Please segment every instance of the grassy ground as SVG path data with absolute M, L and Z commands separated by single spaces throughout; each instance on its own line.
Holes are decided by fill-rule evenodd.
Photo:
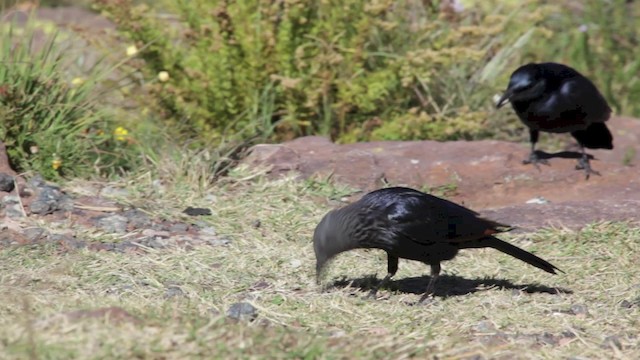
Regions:
M 355 251 L 341 255 L 331 266 L 323 281 L 330 286 L 326 292 L 320 292 L 314 281 L 314 258 L 311 243 L 312 230 L 322 215 L 350 191 L 324 182 L 269 181 L 240 170 L 216 185 L 199 191 L 172 185 L 162 194 L 144 194 L 136 191 L 147 186 L 143 177 L 128 184 L 133 201 L 157 216 L 178 218 L 186 205 L 211 207 L 215 213 L 204 220 L 233 240 L 229 246 L 152 250 L 140 255 L 83 250 L 63 251 L 51 245 L 0 249 L 0 358 L 62 359 L 77 358 L 404 358 L 409 357 L 449 359 L 510 358 L 637 358 L 640 348 L 638 333 L 640 314 L 640 277 L 635 267 L 640 259 L 640 229 L 619 223 L 594 224 L 578 233 L 560 229 L 546 229 L 534 234 L 503 237 L 560 266 L 566 273 L 554 277 L 492 250 L 465 250 L 453 261 L 444 263 L 435 303 L 422 306 L 413 305 L 426 285 L 428 268 L 423 264 L 401 260 L 399 272 L 390 287 L 380 291 L 378 300 L 361 299 L 374 282 L 372 275 L 384 276 L 387 259 L 379 251 Z M 244 300 L 256 306 L 260 316 L 251 323 L 235 322 L 224 317 L 229 305 Z M 96 317 L 78 311 L 114 306 L 120 308 Z M 82 182 L 68 184 L 68 189 L 82 189 Z

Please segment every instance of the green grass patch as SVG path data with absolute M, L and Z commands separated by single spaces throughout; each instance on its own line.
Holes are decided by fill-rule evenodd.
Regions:
M 380 291 L 378 300 L 363 300 L 366 291 L 360 287 L 377 274 L 379 279 L 387 271 L 384 252 L 360 250 L 342 254 L 330 266 L 324 278 L 325 284 L 338 284 L 323 292 L 315 285 L 314 262 L 311 238 L 315 225 L 329 208 L 332 196 L 344 192 L 339 188 L 330 191 L 328 183 L 319 194 L 317 184 L 287 180 L 269 181 L 259 175 L 247 180 L 250 174 L 241 168 L 222 182 L 196 193 L 167 184 L 172 191 L 137 196 L 133 190 L 129 201 L 143 204 L 155 214 L 178 218 L 185 205 L 210 207 L 215 214 L 201 219 L 232 239 L 230 246 L 153 250 L 138 255 L 84 250 L 62 253 L 53 245 L 45 245 L 4 249 L 0 251 L 0 349 L 1 357 L 24 358 L 198 358 L 202 357 L 279 358 L 398 358 L 410 357 L 467 358 L 477 355 L 492 358 L 633 357 L 638 346 L 639 290 L 640 276 L 635 269 L 640 251 L 640 228 L 624 223 L 597 223 L 576 232 L 559 229 L 546 229 L 527 235 L 506 234 L 504 238 L 556 264 L 567 273 L 552 276 L 490 249 L 462 251 L 454 260 L 444 263 L 442 280 L 438 284 L 436 302 L 426 306 L 413 306 L 427 282 L 428 267 L 420 263 L 401 260 L 399 271 L 391 285 Z M 104 317 L 74 319 L 64 315 L 76 310 L 118 306 L 139 320 L 114 321 Z M 259 311 L 258 319 L 251 323 L 236 323 L 224 317 L 229 306 L 237 301 L 250 301 Z M 178 286 L 183 294 L 167 297 L 167 287 Z M 78 180 L 67 189 L 86 187 Z M 571 313 L 575 308 L 586 307 L 586 312 Z M 150 185 L 139 179 L 140 186 Z

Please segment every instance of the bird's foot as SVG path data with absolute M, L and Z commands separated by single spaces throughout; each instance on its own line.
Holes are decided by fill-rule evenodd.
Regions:
M 363 300 L 371 300 L 371 299 L 375 300 L 377 295 L 377 290 L 379 289 L 372 289 L 368 294 L 362 297 Z
M 546 165 L 548 166 L 550 165 L 547 159 L 541 159 L 535 152 L 531 152 L 531 153 L 528 159 L 525 159 L 521 162 L 524 164 L 531 164 L 535 166 L 540 172 L 541 169 L 539 165 L 540 164 Z
M 434 297 L 433 293 L 426 293 L 420 298 L 416 304 L 417 305 L 430 305 L 435 303 L 436 301 Z
M 585 158 L 581 158 L 578 162 L 575 167 L 576 170 L 584 170 L 586 177 L 585 179 L 587 180 L 589 179 L 591 174 L 592 174 L 600 176 L 602 175 L 597 171 L 596 171 L 591 168 L 589 160 Z

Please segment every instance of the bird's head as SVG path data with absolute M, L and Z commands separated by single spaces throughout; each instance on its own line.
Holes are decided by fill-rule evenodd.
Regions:
M 539 97 L 545 92 L 546 86 L 546 81 L 542 74 L 542 70 L 538 64 L 531 63 L 522 66 L 513 72 L 510 79 L 508 87 L 496 104 L 497 109 L 503 106 L 508 102 L 532 100 Z
M 350 243 L 350 238 L 348 234 L 348 230 L 345 226 L 344 215 L 340 210 L 333 210 L 325 215 L 315 229 L 313 239 L 314 249 L 316 257 L 316 279 L 319 283 L 321 273 L 323 268 L 328 261 L 335 256 L 340 253 L 353 248 Z

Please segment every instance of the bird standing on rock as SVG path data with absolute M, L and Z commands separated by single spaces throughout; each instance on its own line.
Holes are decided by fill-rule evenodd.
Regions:
M 575 169 L 584 169 L 587 180 L 591 174 L 600 175 L 591 168 L 585 148 L 596 149 L 613 149 L 613 137 L 605 123 L 610 118 L 611 109 L 603 96 L 592 82 L 574 69 L 562 64 L 549 62 L 526 64 L 515 70 L 511 76 L 508 87 L 496 105 L 498 109 L 507 102 L 511 102 L 513 108 L 520 119 L 530 130 L 531 154 L 523 163 L 536 165 L 540 163 L 547 164 L 547 161 L 538 157 L 535 151 L 535 146 L 538 140 L 540 131 L 556 133 L 570 133 L 580 144 L 582 155 Z
M 375 296 L 377 289 L 386 284 L 397 271 L 399 258 L 421 261 L 431 266 L 431 276 L 426 290 L 419 303 L 433 294 L 434 286 L 441 269 L 440 263 L 455 257 L 460 249 L 490 247 L 512 256 L 549 273 L 555 274 L 558 268 L 546 261 L 522 249 L 496 238 L 494 234 L 508 230 L 509 226 L 481 218 L 478 213 L 449 201 L 410 188 L 392 187 L 370 192 L 357 201 L 342 208 L 331 211 L 323 217 L 315 230 L 313 240 L 316 259 L 316 273 L 318 282 L 322 270 L 327 261 L 343 252 L 359 248 L 371 248 L 382 249 L 387 253 L 388 265 L 388 273 L 379 285 L 372 290 L 369 296 Z

